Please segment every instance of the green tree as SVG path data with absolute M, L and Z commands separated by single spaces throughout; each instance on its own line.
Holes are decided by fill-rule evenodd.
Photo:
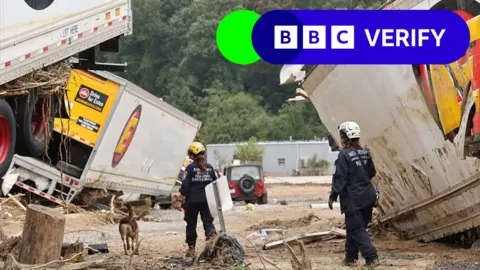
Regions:
M 247 144 L 237 144 L 236 147 L 235 154 L 236 158 L 237 158 L 243 161 L 250 162 L 262 162 L 263 155 L 265 150 L 264 147 L 259 146 L 255 137 L 251 137 L 248 141 Z
M 323 175 L 324 175 L 330 166 L 332 164 L 327 160 L 318 158 L 317 154 L 316 154 L 311 158 L 309 159 L 309 163 L 308 165 L 309 169 L 310 169 L 316 172 L 316 174 Z
M 261 127 L 256 124 L 255 119 L 267 117 L 265 111 L 259 104 L 260 97 L 251 95 L 244 92 L 238 92 L 235 94 L 231 94 L 223 90 L 210 88 L 205 90 L 208 94 L 208 108 L 206 112 L 206 118 L 204 122 L 204 127 L 202 131 L 205 139 L 209 143 L 223 143 L 238 142 L 249 138 L 256 135 Z
M 133 35 L 122 38 L 119 53 L 100 53 L 100 61 L 117 62 L 128 62 L 128 72 L 117 74 L 135 83 L 202 122 L 201 138 L 207 143 L 220 143 L 244 141 L 253 136 L 263 140 L 286 140 L 292 135 L 294 139 L 311 139 L 326 136 L 326 129 L 320 121 L 314 107 L 310 104 L 285 106 L 284 101 L 294 95 L 295 85 L 279 86 L 278 77 L 281 65 L 273 65 L 260 61 L 253 65 L 243 66 L 232 64 L 223 58 L 216 47 L 215 34 L 219 21 L 229 12 L 243 8 L 257 11 L 262 14 L 273 9 L 345 9 L 376 8 L 386 0 L 329 0 L 323 1 L 289 0 L 143 0 L 133 2 L 132 6 L 134 15 L 133 26 Z

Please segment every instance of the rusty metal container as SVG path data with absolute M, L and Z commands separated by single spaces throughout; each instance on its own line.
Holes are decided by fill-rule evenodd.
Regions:
M 463 91 L 470 87 L 468 79 L 464 82 L 462 92 L 455 88 L 450 77 L 435 78 L 438 67 L 429 66 L 392 65 L 388 66 L 316 66 L 307 75 L 303 87 L 317 111 L 322 121 L 338 142 L 337 126 L 344 121 L 356 121 L 362 128 L 362 142 L 371 150 L 378 172 L 374 181 L 382 193 L 379 207 L 380 221 L 390 221 L 398 229 L 407 233 L 410 238 L 429 241 L 464 232 L 480 226 L 480 184 L 479 161 L 476 157 L 464 157 L 464 148 L 470 112 L 474 106 L 472 95 L 475 89 Z M 388 9 L 444 9 L 459 10 L 476 17 L 480 11 L 480 4 L 475 1 L 410 1 L 391 1 L 381 8 Z M 472 68 L 461 63 L 451 63 L 464 70 L 462 79 L 471 78 Z M 433 88 L 432 92 L 436 95 L 436 102 L 431 103 L 428 87 Z M 455 100 L 459 94 L 459 101 L 452 102 L 452 90 Z M 445 113 L 457 110 L 457 115 Z M 455 129 L 451 133 L 447 123 Z M 468 57 L 473 61 L 476 55 Z M 424 72 L 418 72 L 422 67 Z

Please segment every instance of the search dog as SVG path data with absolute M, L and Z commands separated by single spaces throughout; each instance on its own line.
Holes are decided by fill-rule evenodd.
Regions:
M 120 234 L 123 244 L 125 255 L 128 255 L 128 250 L 132 250 L 134 255 L 138 255 L 139 243 L 139 229 L 137 221 L 142 218 L 148 214 L 148 210 L 143 211 L 139 216 L 136 216 L 133 209 L 133 206 L 127 204 L 128 212 L 128 216 L 121 219 L 119 223 L 119 230 Z M 133 241 L 130 246 L 130 240 Z

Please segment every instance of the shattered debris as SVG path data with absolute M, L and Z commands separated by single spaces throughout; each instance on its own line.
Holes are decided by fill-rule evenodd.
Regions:
M 0 248 L 0 261 L 4 261 L 7 260 L 9 254 L 12 253 L 16 255 L 18 254 L 18 248 L 21 241 L 21 236 L 16 236 L 18 237 L 12 237 L 8 238 L 2 242 L 1 241 Z

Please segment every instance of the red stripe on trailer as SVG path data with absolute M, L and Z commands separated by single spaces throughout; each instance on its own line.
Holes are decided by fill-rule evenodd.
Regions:
M 65 39 L 60 41 L 60 43 L 54 43 L 39 50 L 37 49 L 32 56 L 32 52 L 24 55 L 24 56 L 5 62 L 3 65 L 6 68 L 11 66 L 12 65 L 12 61 L 18 60 L 20 61 L 24 60 L 29 59 L 33 56 L 34 56 L 40 53 L 49 51 L 49 46 L 54 45 L 55 45 L 59 46 L 69 44 L 67 39 Z M 85 33 L 91 33 L 93 29 L 93 32 L 97 32 L 99 30 L 99 26 L 95 27 L 78 34 L 77 36 L 79 39 L 83 37 Z M 128 15 L 124 15 L 123 17 L 122 15 L 122 20 L 124 21 L 128 19 Z M 113 25 L 113 21 L 111 21 L 107 23 L 107 27 L 111 26 Z M 105 28 L 105 25 L 101 26 Z
M 45 198 L 57 203 L 61 205 L 67 205 L 63 201 L 58 199 L 53 196 L 48 195 L 41 191 L 27 185 L 22 183 L 16 183 L 16 185 L 34 193 Z

